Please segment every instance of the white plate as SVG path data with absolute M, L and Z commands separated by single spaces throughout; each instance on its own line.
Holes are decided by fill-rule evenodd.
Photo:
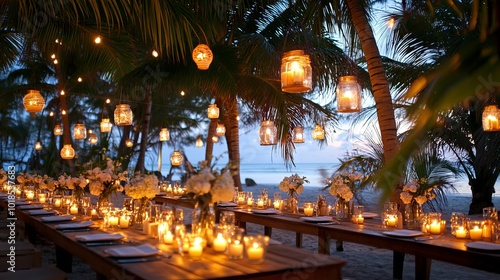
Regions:
M 32 216 L 39 215 L 51 215 L 56 214 L 56 211 L 54 210 L 36 209 L 38 210 L 30 210 L 29 209 L 28 214 Z
M 38 209 L 42 209 L 45 207 L 42 205 L 22 205 L 18 207 L 21 210 L 29 210 Z
M 104 241 L 114 241 L 122 239 L 124 236 L 120 234 L 114 234 L 105 233 L 101 234 L 97 234 L 79 235 L 75 236 L 76 241 L 85 242 Z
M 363 212 L 362 216 L 366 219 L 373 218 L 377 217 L 378 215 L 377 213 L 367 212 Z
M 401 230 L 387 231 L 381 232 L 384 234 L 389 236 L 398 237 L 414 237 L 423 235 L 423 232 L 414 230 L 407 230 L 403 229 Z
M 476 242 L 470 242 L 465 244 L 465 245 L 468 249 L 472 249 L 490 251 L 500 251 L 500 244 L 488 242 L 478 241 Z
M 105 250 L 106 253 L 113 257 L 145 257 L 154 255 L 158 253 L 159 252 L 158 248 L 152 246 L 148 244 L 142 244 L 144 245 L 134 246 L 125 246 L 117 247 Z
M 300 217 L 300 220 L 308 222 L 332 222 L 332 218 L 329 216 L 314 216 L 312 217 Z
M 41 220 L 44 222 L 53 222 L 68 221 L 73 220 L 75 217 L 72 215 L 62 215 L 58 216 L 47 216 L 41 217 Z
M 252 209 L 252 213 L 257 214 L 278 214 L 280 211 L 279 210 L 271 209 Z
M 83 221 L 85 222 L 73 223 L 68 223 L 60 224 L 56 225 L 56 228 L 59 229 L 72 229 L 85 228 L 90 226 L 94 224 L 93 223 L 92 221 Z

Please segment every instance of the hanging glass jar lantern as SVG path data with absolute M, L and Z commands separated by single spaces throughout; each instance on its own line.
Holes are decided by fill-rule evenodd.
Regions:
M 220 137 L 220 136 L 224 136 L 226 131 L 224 124 L 220 123 L 218 123 L 216 129 L 216 135 Z
M 159 135 L 160 141 L 164 142 L 169 140 L 169 133 L 168 128 L 162 128 L 160 131 Z
M 81 140 L 85 139 L 87 135 L 87 131 L 85 125 L 80 123 L 77 123 L 75 126 L 73 132 L 75 141 L 76 140 Z
M 305 142 L 305 138 L 304 131 L 303 127 L 299 126 L 298 126 L 293 129 L 293 139 L 292 139 L 294 143 L 303 143 Z
M 277 143 L 277 129 L 273 121 L 267 121 L 269 120 L 265 121 L 262 121 L 259 130 L 260 145 L 276 145 Z
M 27 94 L 24 96 L 23 100 L 23 104 L 27 112 L 32 113 L 37 113 L 42 111 L 44 107 L 45 103 L 45 101 L 43 97 L 38 90 L 28 90 Z
M 61 125 L 60 124 L 56 124 L 54 127 L 54 135 L 57 136 L 61 136 L 63 133 L 63 129 Z
M 219 109 L 216 104 L 210 104 L 208 108 L 208 118 L 212 119 L 216 119 L 219 118 Z
M 203 139 L 202 141 L 201 137 L 198 137 L 196 141 L 196 147 L 199 148 L 203 147 Z
M 319 125 L 316 125 L 313 131 L 312 132 L 312 138 L 315 140 L 323 140 L 325 136 L 325 132 L 323 128 Z
M 485 132 L 489 132 L 500 131 L 500 110 L 497 105 L 489 105 L 484 108 L 482 115 L 482 123 L 483 129 Z
M 214 143 L 218 143 L 219 139 L 220 138 L 216 135 L 212 136 L 212 142 Z
M 111 123 L 109 118 L 103 118 L 100 124 L 100 129 L 101 133 L 107 133 L 111 131 L 113 124 Z
M 35 144 L 35 149 L 36 151 L 40 151 L 42 149 L 42 145 L 40 141 L 37 141 Z
M 346 113 L 357 112 L 361 111 L 361 88 L 357 81 L 357 78 L 354 76 L 343 76 L 339 78 L 339 82 L 336 89 L 337 99 L 338 112 L 342 112 Z
M 181 152 L 177 150 L 175 150 L 172 154 L 170 158 L 170 159 L 172 166 L 180 166 L 183 162 L 183 157 Z
M 213 54 L 211 50 L 207 45 L 203 44 L 199 44 L 193 51 L 192 53 L 192 57 L 197 66 L 198 70 L 207 70 L 213 59 Z
M 281 70 L 281 85 L 282 91 L 292 93 L 301 93 L 310 91 L 312 88 L 312 68 L 310 64 L 310 60 L 309 55 L 305 55 L 303 50 L 294 50 L 285 53 L 282 59 Z
M 65 144 L 61 150 L 60 153 L 61 158 L 66 160 L 73 159 L 75 156 L 75 151 L 72 146 L 71 144 Z
M 133 146 L 133 142 L 132 139 L 129 138 L 125 140 L 125 143 L 126 147 L 131 148 Z
M 115 125 L 120 126 L 127 126 L 132 125 L 133 119 L 133 113 L 129 105 L 127 104 L 117 104 L 114 113 L 114 117 Z
M 96 134 L 94 133 L 90 133 L 89 137 L 89 141 L 91 145 L 93 145 L 97 144 L 98 140 L 98 138 Z

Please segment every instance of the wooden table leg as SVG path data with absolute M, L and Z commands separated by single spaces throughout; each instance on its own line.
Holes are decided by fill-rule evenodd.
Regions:
M 331 238 L 326 232 L 325 230 L 321 230 L 321 228 L 318 234 L 318 251 L 321 255 L 322 254 L 330 255 L 330 252 Z
M 415 256 L 415 279 L 417 280 L 422 279 L 426 280 L 430 279 L 431 259 L 428 258 L 423 256 Z
M 343 241 L 341 240 L 336 240 L 336 251 L 341 252 L 345 251 L 344 250 L 343 245 Z
M 302 238 L 303 240 L 302 236 L 303 237 L 301 233 L 296 233 L 296 247 L 298 248 L 302 248 Z
M 56 266 L 63 271 L 67 273 L 71 273 L 72 271 L 72 263 L 73 255 L 68 252 L 64 249 L 56 245 Z
M 264 229 L 264 235 L 269 236 L 271 239 L 272 233 L 272 228 L 270 227 L 265 226 Z
M 238 220 L 237 223 L 238 227 L 243 228 L 245 231 L 245 235 L 246 233 L 246 222 L 243 222 Z
M 393 252 L 393 278 L 396 279 L 402 279 L 403 273 L 403 268 L 405 256 L 405 254 L 400 252 L 394 251 Z
M 28 224 L 25 224 L 25 232 L 27 236 L 30 243 L 35 244 L 36 244 L 37 232 L 35 228 Z

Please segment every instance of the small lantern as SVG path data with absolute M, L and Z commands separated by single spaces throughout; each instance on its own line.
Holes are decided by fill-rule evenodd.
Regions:
M 63 133 L 63 129 L 61 125 L 60 124 L 56 124 L 54 127 L 54 135 L 57 136 L 61 136 Z
M 69 159 L 73 159 L 75 156 L 75 151 L 72 146 L 71 144 L 65 144 L 61 150 L 60 153 L 61 158 L 69 160 Z
M 203 44 L 199 44 L 193 51 L 192 53 L 192 57 L 197 66 L 198 70 L 206 70 L 210 67 L 209 66 L 213 59 L 213 54 L 209 47 L 207 45 Z
M 219 116 L 219 109 L 216 104 L 210 104 L 208 108 L 208 118 L 213 119 L 217 119 Z
M 160 141 L 168 141 L 169 139 L 169 133 L 168 128 L 162 128 L 160 131 L 159 135 L 160 139 Z
M 304 143 L 305 141 L 304 131 L 303 127 L 299 126 L 293 129 L 293 142 L 296 143 Z
M 482 122 L 483 130 L 486 132 L 500 131 L 500 123 L 499 125 L 500 117 L 500 110 L 497 105 L 488 105 L 487 107 L 486 105 L 482 114 Z
M 43 97 L 38 90 L 28 90 L 27 94 L 24 96 L 23 100 L 23 104 L 27 112 L 31 113 L 35 113 L 40 112 L 44 109 L 45 101 Z
M 325 132 L 323 128 L 319 125 L 316 125 L 313 131 L 312 132 L 312 138 L 315 140 L 323 140 L 325 136 Z
M 218 143 L 219 139 L 220 138 L 216 135 L 212 136 L 212 142 L 214 143 Z
M 196 141 L 196 147 L 199 148 L 203 147 L 203 139 L 202 141 L 201 137 L 198 137 Z
M 132 124 L 133 118 L 133 113 L 129 105 L 127 104 L 117 104 L 114 113 L 114 117 L 115 125 L 120 126 L 128 126 Z
M 131 148 L 133 145 L 133 141 L 129 138 L 125 140 L 125 143 L 126 147 Z
M 74 139 L 77 140 L 82 140 L 86 138 L 87 134 L 86 128 L 84 124 L 79 123 L 75 125 L 73 133 L 74 133 Z
M 42 149 L 42 145 L 40 141 L 37 141 L 35 144 L 35 149 L 36 151 L 40 151 Z
M 337 97 L 338 112 L 343 112 L 348 113 L 353 112 L 357 112 L 361 111 L 361 88 L 357 81 L 356 76 L 342 76 L 339 80 L 336 91 Z
M 218 123 L 216 129 L 216 135 L 220 137 L 220 136 L 224 136 L 226 131 L 224 124 Z
M 294 50 L 285 53 L 282 59 L 281 70 L 281 83 L 282 91 L 286 92 L 295 93 L 301 93 L 310 91 L 312 87 L 312 69 L 310 63 L 309 55 L 305 55 L 303 50 Z
M 111 131 L 113 124 L 111 123 L 109 118 L 103 118 L 100 124 L 100 129 L 101 133 L 107 133 Z
M 98 140 L 98 138 L 96 134 L 94 133 L 90 133 L 89 137 L 89 141 L 91 145 L 93 145 L 97 144 Z
M 260 141 L 260 145 L 273 145 L 277 144 L 277 129 L 273 121 L 262 121 L 260 127 L 259 131 Z
M 183 157 L 181 152 L 177 150 L 175 150 L 172 154 L 170 158 L 170 159 L 172 166 L 180 166 L 183 162 Z

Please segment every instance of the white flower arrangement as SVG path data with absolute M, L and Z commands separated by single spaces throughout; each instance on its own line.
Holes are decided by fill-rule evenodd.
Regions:
M 293 175 L 286 177 L 281 181 L 278 188 L 284 192 L 295 192 L 298 194 L 302 193 L 304 189 L 304 183 L 308 182 L 310 182 L 306 180 L 306 177 L 301 177 L 297 174 L 293 174 Z
M 112 159 L 107 158 L 106 164 L 106 168 L 102 169 L 98 167 L 87 171 L 85 176 L 88 181 L 89 186 L 89 190 L 92 195 L 99 196 L 103 194 L 107 194 L 108 195 L 115 191 L 123 191 L 123 189 L 119 183 L 119 181 L 123 181 L 127 180 L 127 171 L 119 173 L 115 173 L 115 169 Z
M 436 196 L 434 189 L 439 185 L 428 185 L 426 178 L 422 178 L 419 180 L 414 180 L 416 179 L 411 180 L 408 184 L 404 185 L 401 193 L 400 194 L 401 201 L 405 204 L 409 204 L 414 201 L 420 205 L 424 204 L 426 202 L 435 198 Z
M 128 182 L 125 186 L 125 191 L 126 195 L 134 199 L 139 199 L 146 198 L 151 199 L 155 197 L 159 192 L 159 181 L 156 175 L 152 174 L 148 175 L 142 175 L 138 174 Z
M 197 200 L 202 200 L 201 203 L 208 203 L 222 201 L 228 201 L 232 200 L 235 194 L 234 181 L 229 170 L 230 169 L 225 169 L 219 174 L 204 166 L 201 171 L 189 178 L 186 184 L 186 192 L 188 197 Z
M 344 172 L 336 174 L 332 177 L 326 180 L 327 187 L 329 187 L 329 192 L 332 196 L 336 196 L 345 200 L 350 201 L 354 196 L 354 191 L 356 191 L 356 188 L 363 179 L 363 175 L 359 173 L 351 173 Z

